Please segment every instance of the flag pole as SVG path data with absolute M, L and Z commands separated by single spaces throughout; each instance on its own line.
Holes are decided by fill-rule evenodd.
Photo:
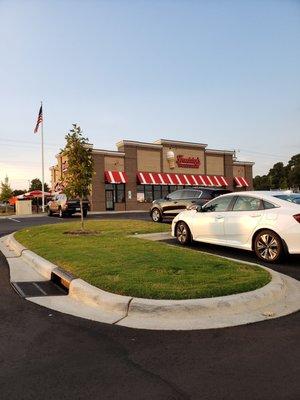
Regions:
M 42 159 L 42 212 L 46 211 L 45 210 L 45 190 L 44 171 L 44 139 L 43 124 L 44 114 L 42 119 L 41 126 L 41 141 Z M 43 105 L 41 100 L 41 107 Z

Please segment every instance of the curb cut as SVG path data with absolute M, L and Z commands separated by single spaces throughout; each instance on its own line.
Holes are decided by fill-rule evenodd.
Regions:
M 265 286 L 254 291 L 220 297 L 184 300 L 159 300 L 136 298 L 110 293 L 93 286 L 79 278 L 73 277 L 69 282 L 69 297 L 76 301 L 98 310 L 99 316 L 91 316 L 79 315 L 85 318 L 94 319 L 100 322 L 108 322 L 107 315 L 111 315 L 109 323 L 135 328 L 162 330 L 186 330 L 220 328 L 241 325 L 280 317 L 300 310 L 300 282 L 294 279 L 257 264 L 247 263 L 245 264 L 257 265 L 270 273 L 272 280 Z M 14 238 L 14 233 L 6 237 L 6 245 L 12 249 L 42 275 L 50 280 L 52 274 L 58 271 L 63 275 L 70 275 L 59 267 L 27 249 Z M 70 313 L 61 306 L 59 311 Z M 105 318 L 100 315 L 105 314 Z

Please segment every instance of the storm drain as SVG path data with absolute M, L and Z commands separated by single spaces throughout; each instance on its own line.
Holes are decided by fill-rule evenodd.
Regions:
M 37 282 L 11 282 L 13 287 L 20 296 L 25 298 L 28 297 L 54 296 L 60 296 L 68 294 L 68 289 L 64 287 L 58 285 L 51 281 L 39 281 Z

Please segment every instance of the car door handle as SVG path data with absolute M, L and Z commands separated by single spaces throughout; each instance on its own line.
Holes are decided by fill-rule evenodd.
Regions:
M 174 200 L 174 204 L 177 204 L 179 202 L 175 201 Z
M 253 218 L 261 217 L 261 214 L 258 214 L 254 215 L 249 215 Z
M 222 216 L 216 216 L 216 218 L 215 216 L 216 220 L 224 219 L 224 217 Z

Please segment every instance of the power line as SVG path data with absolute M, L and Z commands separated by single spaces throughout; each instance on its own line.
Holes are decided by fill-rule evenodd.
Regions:
M 4 139 L 0 139 L 0 142 L 4 142 L 6 146 L 19 145 L 23 146 L 23 144 L 27 145 L 40 146 L 40 143 L 38 142 L 26 141 L 22 140 Z M 47 143 L 45 144 L 49 147 L 58 147 L 57 144 L 51 143 Z

